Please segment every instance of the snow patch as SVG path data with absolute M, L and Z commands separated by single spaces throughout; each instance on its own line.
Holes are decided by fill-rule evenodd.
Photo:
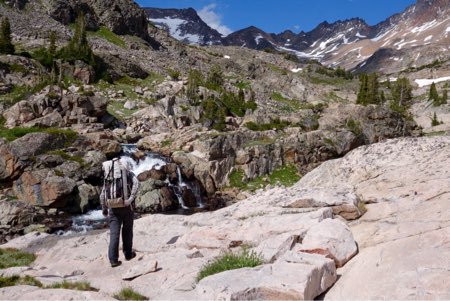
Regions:
M 156 24 L 164 24 L 169 30 L 170 35 L 176 39 L 182 41 L 186 41 L 190 43 L 198 43 L 201 41 L 201 37 L 199 35 L 189 34 L 183 34 L 179 28 L 182 25 L 187 23 L 187 21 L 182 19 L 166 17 L 165 18 L 151 19 L 152 18 L 147 19 Z
M 258 46 L 259 44 L 261 39 L 263 39 L 263 36 L 259 34 L 259 35 L 255 37 L 255 41 Z
M 365 38 L 368 36 L 361 35 L 358 31 L 355 36 L 359 38 Z
M 224 58 L 227 59 L 231 59 L 231 57 L 227 55 L 224 55 Z
M 430 35 L 426 37 L 423 41 L 426 42 L 431 40 L 433 36 L 434 35 Z
M 415 82 L 419 85 L 417 86 L 422 87 L 430 85 L 434 82 L 435 83 L 446 81 L 448 81 L 450 80 L 450 76 L 446 76 L 448 77 L 444 77 L 433 79 L 416 79 Z
M 436 19 L 430 22 L 425 23 L 421 26 L 416 27 L 411 30 L 412 33 L 418 33 L 426 30 L 431 28 L 435 26 L 437 22 Z
M 295 73 L 299 73 L 297 72 L 302 71 L 302 68 L 295 68 L 291 69 L 291 72 Z

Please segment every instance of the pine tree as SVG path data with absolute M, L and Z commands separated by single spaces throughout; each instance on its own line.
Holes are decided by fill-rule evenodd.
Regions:
M 437 115 L 435 111 L 431 122 L 431 126 L 433 127 L 439 125 L 440 123 L 437 118 Z
M 74 35 L 66 46 L 61 50 L 61 54 L 62 58 L 68 61 L 72 61 L 79 60 L 83 61 L 88 64 L 95 67 L 96 61 L 94 55 L 90 46 L 87 39 L 86 27 L 86 23 L 84 15 L 82 13 L 77 19 L 75 27 Z
M 53 57 L 55 57 L 56 53 L 56 33 L 55 31 L 51 31 L 49 37 L 49 45 L 48 50 L 49 54 Z
M 441 104 L 447 104 L 448 98 L 448 93 L 446 89 L 445 90 L 444 88 L 442 97 L 441 102 Z
M 401 107 L 406 106 L 412 98 L 412 86 L 408 78 L 398 78 L 394 85 L 392 89 L 392 96 L 397 105 Z
M 435 106 L 439 106 L 440 102 L 439 101 L 439 96 L 436 87 L 435 83 L 433 82 L 430 87 L 429 96 L 429 100 L 433 101 L 433 105 Z
M 15 48 L 13 44 L 12 43 L 11 28 L 9 20 L 6 16 L 2 21 L 0 27 L 0 53 L 3 54 L 14 54 L 15 50 Z
M 358 94 L 356 103 L 359 104 L 365 105 L 367 104 L 368 82 L 368 78 L 367 74 L 361 74 L 359 79 L 360 81 L 360 86 Z

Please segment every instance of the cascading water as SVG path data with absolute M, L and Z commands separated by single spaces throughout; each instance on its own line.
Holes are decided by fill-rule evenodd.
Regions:
M 137 161 L 131 157 L 138 150 L 134 144 L 122 144 L 123 155 L 119 158 L 122 162 L 126 162 L 133 173 L 137 176 L 143 172 L 153 169 L 159 170 L 170 162 L 168 159 L 158 154 L 149 152 L 145 152 L 145 155 Z M 95 229 L 105 227 L 107 223 L 107 218 L 103 217 L 101 209 L 96 209 L 82 215 L 76 216 L 72 218 L 72 226 L 70 230 L 65 232 L 61 231 L 57 234 L 64 235 L 75 233 L 83 233 Z M 185 205 L 185 201 L 183 199 L 183 189 L 190 189 L 195 196 L 196 202 L 197 204 L 195 208 L 204 208 L 204 204 L 202 200 L 200 187 L 197 183 L 184 180 L 179 167 L 177 167 L 177 180 L 175 184 L 166 179 L 167 186 L 173 190 L 178 200 L 181 209 L 186 210 L 194 209 Z

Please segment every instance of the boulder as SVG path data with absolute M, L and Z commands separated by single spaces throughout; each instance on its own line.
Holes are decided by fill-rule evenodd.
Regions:
M 217 274 L 206 278 L 200 281 L 192 294 L 198 296 L 198 300 L 218 300 L 222 299 L 229 300 L 311 300 L 322 293 L 336 281 L 337 276 L 333 261 L 318 255 L 287 252 L 284 256 L 271 265 L 265 265 L 254 268 L 247 268 L 232 270 Z M 291 276 L 295 274 L 295 278 Z
M 13 188 L 15 193 L 20 200 L 27 202 L 33 205 L 48 207 L 61 208 L 71 204 L 75 196 L 76 183 L 72 178 L 57 176 L 48 170 L 42 169 L 43 170 L 29 171 L 24 172 L 14 183 Z
M 0 145 L 0 180 L 13 180 L 17 178 L 27 166 L 31 164 L 31 158 L 52 150 L 60 149 L 64 147 L 68 139 L 62 134 L 52 134 L 41 132 L 28 134 L 8 144 Z
M 349 228 L 341 221 L 337 219 L 326 219 L 318 224 L 311 227 L 307 232 L 303 238 L 301 244 L 298 248 L 302 252 L 322 254 L 334 260 L 337 267 L 341 267 L 353 257 L 357 252 L 357 245 Z

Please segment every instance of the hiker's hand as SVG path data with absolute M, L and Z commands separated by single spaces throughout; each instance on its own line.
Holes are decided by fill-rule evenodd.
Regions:
M 103 216 L 106 217 L 108 216 L 108 209 L 103 209 L 102 212 Z

